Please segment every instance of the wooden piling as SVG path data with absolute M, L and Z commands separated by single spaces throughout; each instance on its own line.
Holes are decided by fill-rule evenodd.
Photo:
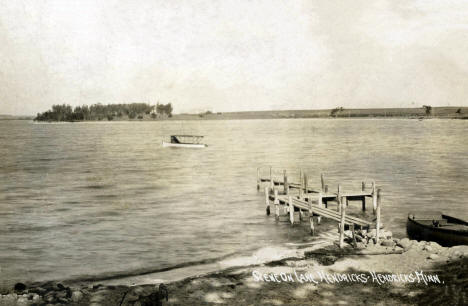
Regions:
M 381 207 L 381 189 L 377 189 L 377 199 L 376 218 L 376 244 L 378 244 L 379 240 L 379 236 L 381 220 L 380 221 L 381 215 L 380 211 Z
M 273 190 L 274 184 L 272 176 L 272 168 L 270 165 L 269 169 L 270 179 L 270 186 L 271 190 Z
M 308 178 L 307 173 L 304 173 L 304 189 L 306 194 L 308 194 Z
M 313 218 L 312 205 L 312 201 L 309 201 L 309 219 L 310 223 L 311 235 L 315 235 L 314 222 Z
M 341 186 L 339 183 L 337 193 L 337 211 L 340 212 L 341 207 L 340 203 L 341 205 Z
M 257 190 L 260 190 L 260 183 L 261 185 L 260 176 L 260 168 L 257 168 Z
M 303 187 L 304 182 L 303 177 L 303 172 L 301 168 L 300 171 L 299 176 L 300 184 L 299 195 L 299 199 L 301 199 L 302 200 L 304 192 Z M 304 220 L 304 211 L 303 213 L 302 209 L 299 209 L 300 221 Z
M 318 207 L 321 208 L 323 207 L 322 198 L 322 194 L 320 191 L 318 194 L 318 200 L 317 198 L 318 203 Z M 318 216 L 317 219 L 317 224 L 320 224 L 321 222 L 321 216 Z M 312 206 L 312 203 L 311 204 Z
M 267 187 L 265 187 L 265 193 L 266 209 L 266 214 L 269 215 L 270 215 L 270 211 L 269 194 L 269 188 Z
M 324 176 L 322 172 L 321 174 L 321 187 L 322 191 L 328 192 L 326 191 L 325 190 L 326 184 L 325 186 Z
M 325 206 L 325 208 L 328 208 L 328 200 L 323 200 L 323 202 Z M 327 194 L 328 192 L 328 185 L 325 185 L 324 189 L 324 193 Z
M 304 184 L 303 177 L 303 173 L 301 168 L 300 170 L 299 178 L 300 182 L 299 195 L 299 197 L 301 200 L 303 196 L 303 182 Z
M 289 195 L 289 185 L 288 181 L 287 172 L 285 169 L 283 173 L 284 175 L 284 193 L 285 195 Z
M 361 200 L 362 202 L 362 211 L 365 211 L 366 209 L 365 196 L 363 196 Z M 362 191 L 364 192 L 366 188 L 365 182 L 363 180 L 361 187 L 362 185 Z
M 294 223 L 294 208 L 292 200 L 292 196 L 289 196 L 288 201 L 289 206 L 290 220 L 292 226 Z
M 310 221 L 311 235 L 313 235 L 314 237 L 315 233 L 314 224 L 313 215 L 312 215 L 309 217 Z
M 340 248 L 343 248 L 344 246 L 344 237 L 345 219 L 345 213 L 346 207 L 343 201 L 342 202 L 340 198 L 339 202 L 339 206 L 341 206 L 341 214 L 340 229 L 340 233 L 339 244 Z
M 279 203 L 278 194 L 278 190 L 276 187 L 274 190 L 274 197 L 275 213 L 275 217 L 278 221 L 279 217 Z
M 375 216 L 376 212 L 377 204 L 377 199 L 376 186 L 374 180 L 372 183 L 372 193 L 373 209 L 373 213 Z

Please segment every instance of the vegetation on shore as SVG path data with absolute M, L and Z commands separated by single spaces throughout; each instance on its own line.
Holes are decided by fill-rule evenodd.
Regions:
M 462 119 L 468 119 L 468 107 L 434 107 L 426 105 L 419 108 L 379 108 L 357 109 L 349 109 L 342 107 L 337 107 L 333 109 L 303 110 L 283 110 L 261 111 L 229 112 L 213 112 L 209 111 L 196 114 L 180 114 L 174 115 L 173 119 L 186 120 L 203 120 L 256 119 L 271 119 L 316 118 L 416 118 L 414 119 L 431 118 Z
M 98 104 L 77 106 L 73 109 L 70 105 L 63 104 L 61 105 L 53 105 L 51 110 L 42 113 L 38 113 L 34 120 L 39 121 L 67 121 L 71 122 L 76 121 L 87 121 L 106 120 L 110 121 L 115 119 L 126 120 L 150 118 L 155 119 L 172 117 L 172 103 L 151 105 L 146 103 L 114 104 L 103 105 L 99 103 Z
M 428 105 L 418 108 L 392 108 L 346 109 L 343 107 L 337 107 L 333 109 L 313 110 L 285 110 L 263 111 L 225 112 L 215 112 L 209 111 L 193 114 L 184 113 L 180 114 L 172 114 L 173 108 L 171 103 L 151 105 L 144 103 L 133 103 L 131 104 L 113 104 L 105 105 L 99 104 L 78 106 L 73 109 L 70 105 L 53 105 L 52 109 L 45 112 L 37 114 L 36 121 L 69 121 L 126 120 L 149 120 L 164 119 L 187 120 L 207 120 L 272 119 L 301 118 L 420 118 L 436 118 L 459 119 L 468 119 L 468 107 L 433 107 Z

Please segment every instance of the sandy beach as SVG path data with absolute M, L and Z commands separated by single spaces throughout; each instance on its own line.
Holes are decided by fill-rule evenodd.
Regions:
M 234 305 L 378 305 L 466 305 L 468 284 L 468 246 L 443 247 L 434 242 L 417 241 L 387 237 L 382 237 L 380 244 L 374 244 L 373 240 L 364 238 L 362 244 L 354 249 L 350 244 L 341 250 L 335 243 L 319 246 L 298 248 L 288 253 L 278 254 L 278 260 L 265 263 L 234 267 L 171 281 L 167 279 L 153 279 L 148 275 L 98 281 L 64 283 L 52 282 L 37 284 L 18 284 L 8 292 L 1 292 L 0 305 L 147 305 L 213 305 L 217 304 Z M 167 287 L 167 301 L 162 288 Z M 160 288 L 161 281 L 165 284 Z

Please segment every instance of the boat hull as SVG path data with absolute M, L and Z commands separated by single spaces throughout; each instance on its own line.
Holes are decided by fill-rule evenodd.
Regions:
M 443 246 L 468 245 L 468 231 L 466 230 L 468 223 L 460 219 L 445 215 L 441 215 L 443 219 L 447 220 L 447 225 L 439 227 L 437 227 L 417 219 L 418 218 L 413 219 L 411 214 L 409 214 L 407 222 L 407 233 L 409 238 L 421 241 L 434 241 Z
M 204 148 L 208 146 L 205 144 L 198 144 L 180 143 L 172 143 L 163 141 L 162 144 L 163 147 L 174 147 L 191 148 Z

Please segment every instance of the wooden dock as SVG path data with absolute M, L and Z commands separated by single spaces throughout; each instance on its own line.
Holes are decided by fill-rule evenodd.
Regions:
M 267 214 L 270 215 L 270 201 L 273 201 L 276 219 L 279 220 L 281 216 L 289 215 L 289 221 L 293 224 L 301 222 L 307 212 L 309 218 L 311 233 L 314 234 L 315 223 L 320 224 L 322 217 L 339 222 L 340 242 L 340 247 L 343 247 L 344 231 L 346 226 L 352 231 L 354 240 L 354 229 L 365 229 L 376 228 L 376 244 L 379 238 L 380 220 L 381 189 L 376 189 L 375 182 L 362 182 L 359 191 L 343 192 L 340 184 L 336 193 L 329 191 L 328 185 L 325 184 L 324 175 L 321 175 L 321 189 L 315 189 L 309 186 L 308 175 L 300 170 L 299 179 L 300 183 L 294 182 L 289 182 L 286 169 L 282 171 L 282 180 L 273 176 L 272 167 L 269 167 L 269 177 L 261 177 L 261 168 L 257 168 L 257 189 L 260 190 L 262 183 L 269 183 L 264 187 Z M 350 201 L 359 201 L 364 212 L 366 209 L 366 198 L 372 199 L 373 213 L 378 217 L 375 224 L 366 220 L 346 214 L 346 209 Z M 329 202 L 336 202 L 336 210 L 328 208 Z M 293 189 L 297 190 L 297 194 L 293 195 L 291 191 Z M 316 217 L 317 221 L 313 221 Z

